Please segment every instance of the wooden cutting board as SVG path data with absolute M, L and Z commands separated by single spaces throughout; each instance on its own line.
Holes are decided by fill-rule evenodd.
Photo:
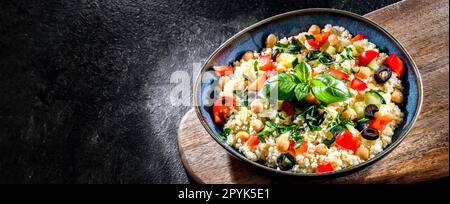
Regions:
M 321 179 L 302 178 L 279 175 L 254 167 L 230 156 L 221 146 L 214 141 L 201 125 L 193 109 L 186 113 L 181 121 L 178 132 L 178 143 L 181 159 L 189 175 L 196 181 L 200 183 L 347 183 L 410 183 L 440 178 L 449 176 L 449 86 L 449 4 L 447 0 L 424 1 L 414 0 L 405 0 L 365 15 L 379 24 L 396 37 L 408 50 L 417 64 L 423 79 L 424 93 L 424 100 L 422 110 L 419 117 L 412 130 L 400 144 L 389 154 L 371 165 L 353 173 L 337 177 Z

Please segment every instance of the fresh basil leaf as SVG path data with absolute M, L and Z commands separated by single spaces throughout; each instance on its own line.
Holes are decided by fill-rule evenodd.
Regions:
M 295 65 L 295 70 L 298 78 L 302 83 L 309 84 L 309 82 L 311 79 L 311 69 L 310 65 L 305 62 L 301 61 L 296 67 Z
M 314 78 L 311 83 L 312 85 L 312 91 L 315 97 L 322 102 L 327 104 L 342 101 L 344 101 L 350 98 L 351 96 L 350 92 L 345 83 L 337 79 L 331 75 L 329 74 L 323 74 Z
M 298 81 L 297 77 L 293 74 L 289 73 L 282 73 L 278 75 L 278 99 L 281 100 L 290 100 L 294 98 L 295 98 L 295 94 L 294 90 L 298 82 Z
M 310 90 L 310 86 L 308 84 L 304 83 L 300 83 L 299 85 L 298 83 L 294 90 L 296 99 L 299 101 L 301 100 L 309 94 Z

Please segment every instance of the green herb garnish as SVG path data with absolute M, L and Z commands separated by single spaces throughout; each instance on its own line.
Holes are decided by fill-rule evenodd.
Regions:
M 231 131 L 231 129 L 229 128 L 224 128 L 223 132 L 219 135 L 219 139 L 222 139 L 220 140 L 225 141 L 230 133 Z
M 287 48 L 288 46 L 288 45 L 280 43 L 281 42 L 278 42 L 274 45 L 277 47 L 283 48 Z
M 350 92 L 345 83 L 342 81 L 329 74 L 323 74 L 316 77 L 311 81 L 312 87 L 312 91 L 315 97 L 322 102 L 326 103 L 327 104 L 335 102 L 344 101 L 350 98 L 351 96 Z
M 308 39 L 310 39 L 315 40 L 315 39 L 314 35 L 309 34 L 305 34 L 305 38 Z

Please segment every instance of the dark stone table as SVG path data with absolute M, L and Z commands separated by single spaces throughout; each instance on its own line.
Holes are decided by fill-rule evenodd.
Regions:
M 179 121 L 190 106 L 172 106 L 169 96 L 176 84 L 170 81 L 171 74 L 177 70 L 186 71 L 192 78 L 192 69 L 200 66 L 213 50 L 238 31 L 262 19 L 288 11 L 311 7 L 331 7 L 363 14 L 396 2 L 392 0 L 375 2 L 355 1 L 269 1 L 157 1 L 133 0 L 92 1 L 88 0 L 70 1 L 7 1 L 0 2 L 0 179 L 0 183 L 189 183 L 188 179 L 179 158 L 176 141 L 176 132 Z

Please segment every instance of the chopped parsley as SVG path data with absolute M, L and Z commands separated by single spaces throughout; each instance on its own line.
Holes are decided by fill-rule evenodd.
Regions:
M 310 39 L 315 40 L 315 39 L 314 35 L 308 34 L 306 34 L 305 37 L 306 39 Z
M 229 128 L 224 128 L 223 132 L 219 135 L 219 139 L 222 139 L 220 140 L 225 141 L 230 133 L 231 131 L 231 129 Z

